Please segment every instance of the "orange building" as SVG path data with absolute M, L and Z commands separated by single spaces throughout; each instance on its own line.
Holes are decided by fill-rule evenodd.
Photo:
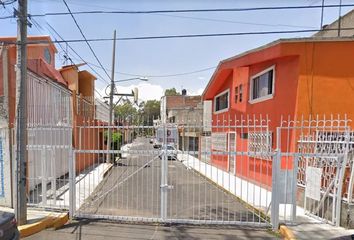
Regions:
M 28 70 L 42 77 L 48 78 L 61 85 L 66 87 L 67 83 L 55 68 L 55 55 L 58 51 L 49 36 L 29 36 L 27 40 L 32 42 L 39 41 L 43 41 L 43 43 L 38 43 L 28 44 L 27 53 L 28 63 L 27 61 Z M 16 71 L 15 73 L 16 59 L 16 44 L 7 44 L 5 43 L 17 41 L 15 37 L 0 37 L 0 47 L 2 42 L 4 45 L 2 48 L 2 56 L 0 59 L 0 96 L 8 96 L 8 110 L 9 124 L 13 124 L 15 115 Z M 4 92 L 4 87 L 7 92 Z
M 220 120 L 249 115 L 267 115 L 269 119 L 269 130 L 274 134 L 280 123 L 282 115 L 293 119 L 294 117 L 337 114 L 347 114 L 349 119 L 354 119 L 354 69 L 353 65 L 354 59 L 354 40 L 350 38 L 332 38 L 328 39 L 310 38 L 303 38 L 299 39 L 282 39 L 261 47 L 221 61 L 208 84 L 202 96 L 203 101 L 210 101 L 213 124 L 212 133 L 216 131 L 229 132 L 229 128 L 214 128 Z M 252 180 L 261 178 L 261 173 L 271 173 L 271 161 L 261 161 L 252 163 L 242 162 L 237 157 L 235 165 L 240 167 L 236 168 L 236 173 L 242 175 L 246 172 L 252 175 Z M 225 156 L 221 157 L 212 155 L 211 160 L 212 164 L 228 171 L 230 164 Z M 245 149 L 240 149 L 240 146 L 247 146 L 248 137 L 237 135 L 235 141 L 237 142 L 236 147 L 238 151 L 249 151 Z M 267 174 L 265 181 L 270 187 L 271 183 L 271 174 Z M 276 140 L 274 136 L 271 140 L 271 145 L 274 149 Z

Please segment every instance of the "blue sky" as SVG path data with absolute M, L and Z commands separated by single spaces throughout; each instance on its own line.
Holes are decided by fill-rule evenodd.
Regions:
M 112 37 L 113 30 L 116 29 L 119 37 L 150 36 L 176 34 L 191 34 L 237 32 L 291 30 L 319 28 L 320 22 L 320 9 L 311 9 L 307 10 L 297 10 L 238 12 L 231 12 L 163 14 L 121 15 L 116 14 L 94 15 L 75 15 L 87 38 Z M 116 71 L 126 73 L 157 76 L 184 73 L 215 66 L 221 60 L 273 41 L 279 38 L 304 37 L 311 34 L 274 34 L 272 35 L 257 35 L 185 39 L 140 40 L 124 41 L 117 41 L 117 54 Z M 320 5 L 322 0 L 298 0 L 294 1 L 280 0 L 265 1 L 257 0 L 248 1 L 244 0 L 172 0 L 104 0 L 100 1 L 86 0 L 66 0 L 72 11 L 89 10 L 142 10 L 227 8 L 273 6 Z M 170 77 L 150 77 L 148 82 L 128 82 L 119 84 L 121 91 L 127 91 L 135 86 L 139 87 L 141 98 L 145 100 L 149 98 L 159 99 L 164 89 L 174 87 L 178 90 L 185 87 L 188 92 L 193 94 L 200 93 L 208 82 L 213 72 L 212 70 L 205 71 L 193 74 Z M 71 17 L 67 15 L 51 17 L 35 18 L 42 28 L 38 29 L 34 26 L 28 30 L 30 35 L 46 34 L 51 35 L 46 24 L 46 20 L 66 39 L 78 39 L 82 38 Z M 67 11 L 62 0 L 29 0 L 29 13 L 33 14 L 46 12 Z M 92 46 L 105 67 L 111 70 L 112 42 L 94 42 Z M 16 21 L 12 20 L 0 20 L 0 36 L 16 35 Z M 70 45 L 88 62 L 98 64 L 84 42 Z M 338 9 L 325 9 L 324 16 L 324 24 L 330 23 L 338 17 Z M 107 84 L 99 78 L 96 82 L 97 89 L 101 92 Z M 7 9 L 0 9 L 0 16 L 5 16 L 12 12 L 12 7 L 8 5 Z M 57 62 L 58 68 L 63 62 L 63 51 L 58 47 L 59 52 Z M 115 79 L 124 79 L 132 76 L 116 73 Z M 338 4 L 340 0 L 325 0 L 326 4 Z M 343 4 L 353 4 L 354 0 L 342 0 Z M 351 10 L 351 8 L 342 8 L 342 15 Z M 73 55 L 69 50 L 69 54 L 75 62 L 80 63 Z M 94 68 L 105 78 L 104 73 L 100 68 Z

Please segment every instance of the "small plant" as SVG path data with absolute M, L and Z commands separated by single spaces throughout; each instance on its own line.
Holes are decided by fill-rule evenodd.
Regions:
M 119 132 L 111 132 L 111 144 L 110 149 L 113 150 L 120 150 L 121 146 L 122 146 L 123 138 L 122 134 Z M 104 134 L 104 141 L 107 146 L 108 143 L 108 131 L 105 131 Z M 114 159 L 116 159 L 116 157 L 121 157 L 121 154 L 119 153 L 115 153 L 110 156 Z

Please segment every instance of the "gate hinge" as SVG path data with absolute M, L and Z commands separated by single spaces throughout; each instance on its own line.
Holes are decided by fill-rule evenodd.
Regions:
M 174 186 L 173 185 L 169 185 L 165 184 L 166 185 L 160 185 L 160 188 L 164 188 L 165 189 L 170 190 L 174 189 Z

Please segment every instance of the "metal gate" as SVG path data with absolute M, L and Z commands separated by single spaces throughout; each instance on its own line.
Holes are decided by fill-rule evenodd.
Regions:
M 352 183 L 343 182 L 352 175 L 348 166 L 348 155 L 353 144 L 348 119 L 303 118 L 299 120 L 281 120 L 272 125 L 267 117 L 224 117 L 217 117 L 207 128 L 197 121 L 154 125 L 150 124 L 139 125 L 139 121 L 119 122 L 118 126 L 108 126 L 97 121 L 86 123 L 75 130 L 76 140 L 73 162 L 75 176 L 72 185 L 73 192 L 71 212 L 77 217 L 121 220 L 125 221 L 204 224 L 236 224 L 278 227 L 281 222 L 292 223 L 296 220 L 298 206 L 302 207 L 307 214 L 338 226 L 344 191 L 349 197 Z M 107 136 L 112 136 L 111 146 L 107 146 Z
M 342 200 L 344 189 L 348 189 L 349 183 L 344 181 L 345 175 L 351 175 L 348 164 L 348 157 L 353 148 L 352 133 L 349 124 L 350 120 L 338 116 L 329 118 L 316 116 L 316 118 L 303 118 L 296 120 L 282 120 L 281 126 L 277 128 L 277 145 L 274 163 L 275 170 L 279 176 L 272 179 L 278 179 L 281 183 L 277 185 L 277 191 L 273 192 L 273 198 L 278 195 L 277 200 L 281 210 L 279 220 L 286 222 L 291 222 L 295 221 L 296 215 L 296 206 L 300 206 L 306 214 L 319 220 L 325 222 L 338 226 L 340 222 Z
M 270 172 L 264 172 L 262 176 L 256 175 L 251 171 L 251 167 L 243 171 L 228 171 L 227 162 L 232 159 L 243 161 L 240 165 L 246 169 L 246 161 L 255 167 L 257 161 L 257 154 L 262 156 L 264 162 L 269 162 L 271 155 L 270 149 L 264 146 L 262 141 L 255 143 L 252 156 L 248 154 L 248 145 L 243 143 L 245 148 L 236 150 L 236 146 L 228 148 L 227 143 L 236 144 L 236 139 L 229 141 L 226 134 L 211 135 L 215 149 L 210 149 L 203 152 L 199 149 L 199 138 L 195 138 L 203 133 L 203 124 L 195 121 L 182 124 L 161 124 L 157 126 L 136 124 L 122 122 L 117 126 L 107 126 L 102 123 L 91 123 L 78 127 L 76 134 L 80 137 L 74 152 L 74 162 L 76 177 L 76 183 L 72 188 L 76 192 L 73 196 L 74 206 L 71 210 L 75 217 L 143 222 L 181 223 L 196 224 L 235 224 L 265 226 L 270 226 L 270 219 L 265 212 L 270 205 L 271 196 L 270 185 L 271 180 Z M 227 126 L 233 128 L 232 132 L 240 137 L 247 129 L 265 133 L 268 128 L 267 122 L 245 121 L 241 122 L 229 122 Z M 225 141 L 222 149 L 215 146 L 215 141 Z M 212 166 L 219 161 L 225 163 L 225 167 Z M 107 138 L 110 134 L 112 137 L 111 146 L 107 146 Z M 226 125 L 214 127 L 216 131 L 223 129 Z M 211 159 L 209 163 L 199 159 Z M 249 180 L 242 178 L 248 174 Z M 206 158 L 201 157 L 208 154 Z

